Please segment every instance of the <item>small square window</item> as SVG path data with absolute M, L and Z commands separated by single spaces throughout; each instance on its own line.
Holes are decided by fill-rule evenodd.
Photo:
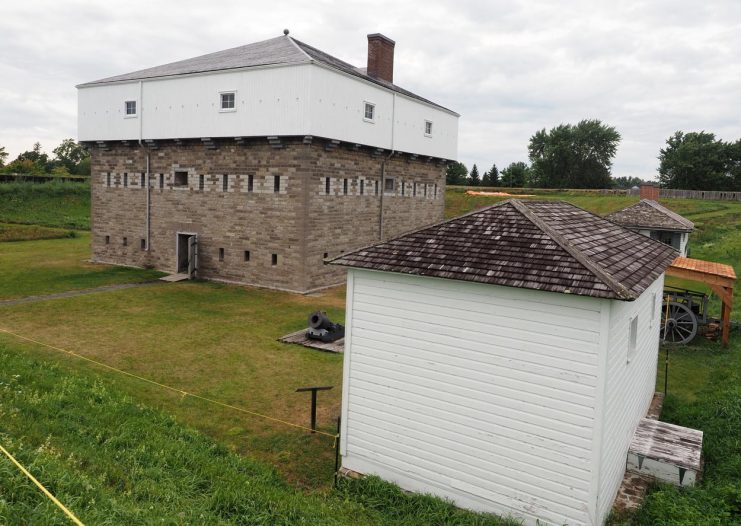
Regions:
M 250 260 L 250 252 L 249 250 L 245 250 L 244 253 L 244 260 L 245 262 L 249 262 Z
M 236 92 L 221 92 L 220 95 L 220 107 L 221 111 L 235 111 L 236 109 L 235 103 L 236 99 Z
M 272 254 L 271 257 L 271 264 L 274 266 L 276 266 L 278 262 L 278 255 L 276 254 Z
M 187 187 L 188 183 L 188 171 L 174 171 L 174 187 Z
M 384 192 L 394 192 L 395 190 L 395 179 L 393 178 L 385 178 L 384 185 Z
M 222 177 L 222 191 L 224 192 L 228 192 L 228 176 L 227 174 L 223 174 Z
M 105 237 L 105 244 L 108 245 L 110 244 L 110 237 L 111 236 L 107 235 Z
M 370 103 L 365 101 L 364 106 L 364 120 L 371 122 L 373 122 L 375 118 L 375 104 Z
M 325 194 L 328 195 L 330 194 L 330 186 L 331 182 L 329 177 L 326 177 L 325 180 Z
M 225 249 L 223 248 L 219 248 L 219 261 L 222 262 L 224 261 Z
M 248 175 L 247 180 L 247 191 L 252 194 L 254 187 L 254 176 L 252 175 Z
M 128 100 L 130 101 L 125 101 L 125 115 L 128 117 L 135 117 L 137 114 L 136 101 L 134 100 Z
M 274 193 L 279 193 L 280 191 L 280 185 L 281 179 L 279 175 L 275 175 L 273 176 L 274 180 Z
M 432 135 L 432 127 L 433 123 L 430 121 L 425 121 L 425 132 L 424 132 L 426 136 L 431 137 Z

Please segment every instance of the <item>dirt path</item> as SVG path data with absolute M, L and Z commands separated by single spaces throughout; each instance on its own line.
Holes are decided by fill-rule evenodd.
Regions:
M 4 300 L 0 300 L 0 306 L 8 306 L 34 302 L 92 294 L 150 285 L 160 284 L 164 282 L 157 280 L 151 280 L 149 281 L 120 284 L 115 284 L 86 289 L 73 290 L 50 294 L 42 295 L 30 296 L 19 298 Z

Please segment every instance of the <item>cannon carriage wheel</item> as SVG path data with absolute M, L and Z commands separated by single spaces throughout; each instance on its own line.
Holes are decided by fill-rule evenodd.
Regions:
M 696 316 L 692 310 L 684 304 L 672 301 L 667 304 L 665 301 L 662 306 L 662 320 L 661 337 L 662 341 L 671 343 L 684 344 L 688 343 L 696 336 L 698 327 L 698 321 Z

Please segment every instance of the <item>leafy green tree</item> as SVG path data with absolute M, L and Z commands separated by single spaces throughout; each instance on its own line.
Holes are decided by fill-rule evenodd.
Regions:
M 692 132 L 686 133 L 679 131 L 667 139 L 665 148 L 660 150 L 659 178 L 662 186 L 669 188 L 703 190 L 741 190 L 741 140 L 731 143 L 716 139 L 714 133 L 702 132 Z
M 531 169 L 526 163 L 519 161 L 521 162 L 513 162 L 506 168 L 501 171 L 501 186 L 505 187 L 518 188 L 524 187 L 530 183 L 530 177 Z
M 635 186 L 641 186 L 639 185 L 645 181 L 638 177 L 623 176 L 619 177 L 612 177 L 612 187 L 622 189 L 629 189 Z
M 476 164 L 474 164 L 469 175 L 468 181 L 468 185 L 473 186 L 478 186 L 481 184 L 481 180 L 479 172 Z
M 446 175 L 446 183 L 449 185 L 461 185 L 465 184 L 468 176 L 468 170 L 464 164 L 459 162 L 453 162 L 448 165 Z
M 60 164 L 70 173 L 84 175 L 89 175 L 89 163 L 84 163 L 84 161 L 89 160 L 89 154 L 86 149 L 70 138 L 63 140 L 61 144 L 53 150 L 55 157 L 55 161 Z
M 4 147 L 0 146 L 0 167 L 3 167 L 5 161 L 9 155 L 6 151 Z
M 611 183 L 610 176 L 612 164 L 621 136 L 614 127 L 605 125 L 600 120 L 582 120 L 577 125 L 561 124 L 547 132 L 544 128 L 531 137 L 529 145 L 529 157 L 531 162 L 532 182 L 536 186 L 548 188 L 609 188 Z

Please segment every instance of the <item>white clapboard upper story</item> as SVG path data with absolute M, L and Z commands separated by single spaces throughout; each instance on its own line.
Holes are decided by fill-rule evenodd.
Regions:
M 280 136 L 311 136 L 414 154 L 452 160 L 457 157 L 458 114 L 393 84 L 393 41 L 381 35 L 368 35 L 369 51 L 368 68 L 358 68 L 291 37 L 286 32 L 283 36 L 185 60 L 78 85 L 78 133 L 80 141 L 153 140 L 196 138 Z

